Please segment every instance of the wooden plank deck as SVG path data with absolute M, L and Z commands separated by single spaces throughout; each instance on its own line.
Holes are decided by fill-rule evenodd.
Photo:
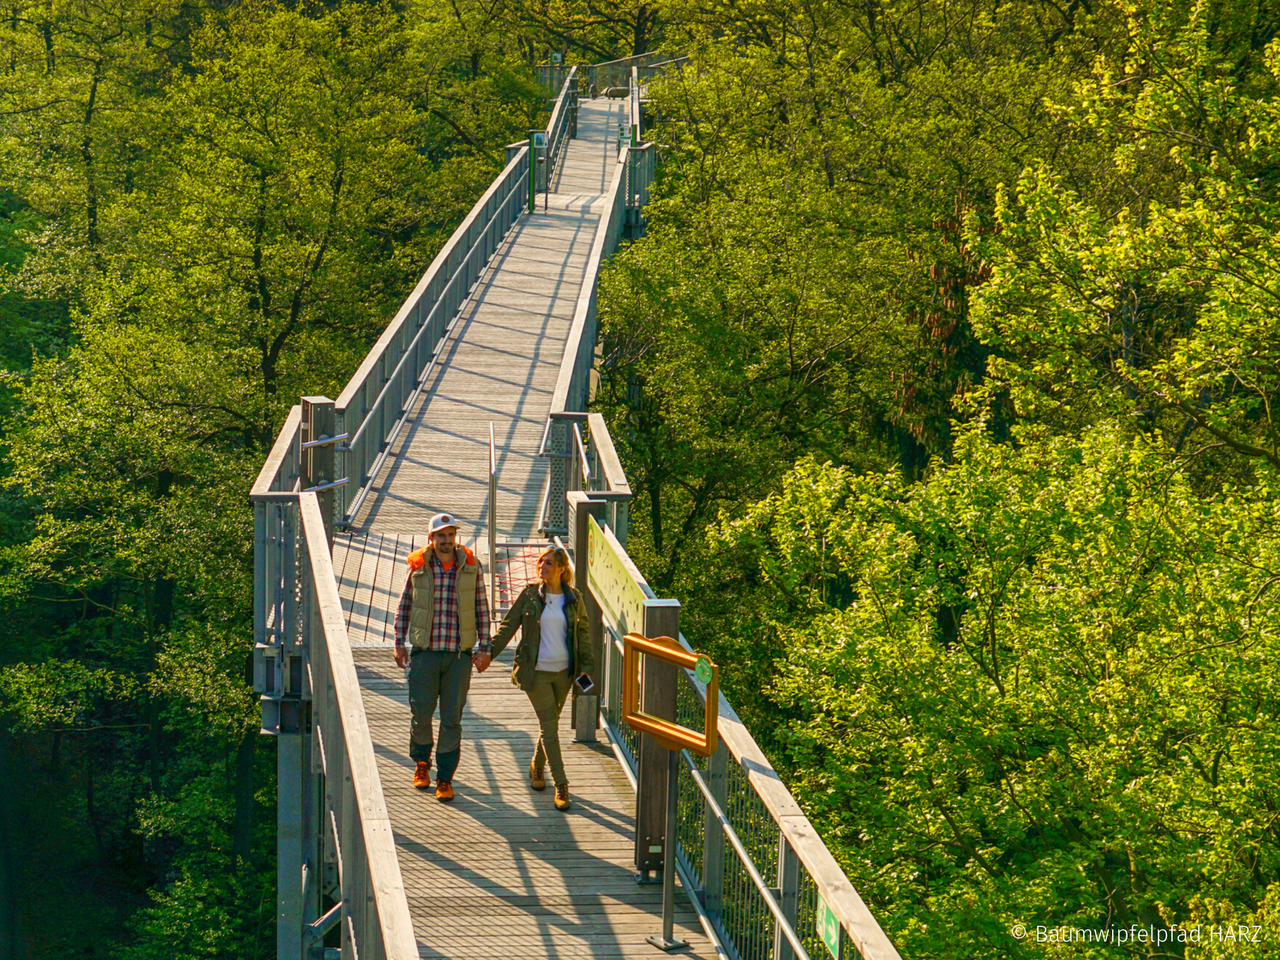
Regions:
M 634 794 L 605 737 L 597 744 L 575 744 L 566 708 L 560 734 L 574 806 L 563 814 L 552 806 L 553 789 L 532 791 L 526 773 L 538 730 L 526 695 L 510 683 L 510 649 L 484 674 L 474 675 L 463 722 L 464 738 L 461 761 L 455 777 L 456 800 L 445 805 L 411 786 L 413 764 L 408 755 L 409 715 L 406 680 L 392 660 L 391 642 L 378 646 L 368 643 L 354 654 L 421 957 L 436 958 L 655 957 L 661 954 L 644 939 L 661 931 L 661 886 L 635 884 L 632 863 Z M 676 914 L 678 936 L 692 943 L 680 956 L 715 958 L 683 891 Z
M 566 708 L 560 733 L 574 806 L 565 814 L 554 809 L 552 788 L 537 793 L 528 786 L 527 769 L 537 738 L 537 721 L 525 695 L 509 682 L 513 647 L 483 675 L 474 675 L 463 722 L 464 740 L 452 804 L 412 788 L 407 683 L 392 658 L 394 609 L 407 572 L 404 556 L 423 543 L 429 515 L 447 510 L 460 518 L 460 538 L 487 560 L 488 423 L 494 420 L 499 454 L 499 539 L 531 539 L 545 470 L 537 451 L 600 209 L 615 162 L 616 128 L 624 106 L 601 100 L 581 104 L 578 139 L 571 141 L 547 212 L 524 218 L 512 232 L 441 354 L 443 358 L 353 530 L 334 539 L 334 563 L 419 949 L 423 958 L 651 958 L 663 955 L 644 938 L 661 932 L 661 886 L 634 883 L 632 860 L 635 794 L 604 737 L 599 744 L 575 744 Z M 679 892 L 676 934 L 691 944 L 677 956 L 716 957 L 686 896 Z M 508 597 L 533 573 L 530 559 L 514 549 L 500 573 Z

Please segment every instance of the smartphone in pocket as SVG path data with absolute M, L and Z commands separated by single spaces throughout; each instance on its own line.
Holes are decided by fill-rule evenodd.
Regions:
M 584 674 L 577 677 L 575 681 L 581 693 L 587 693 L 594 689 L 594 683 L 589 676 Z

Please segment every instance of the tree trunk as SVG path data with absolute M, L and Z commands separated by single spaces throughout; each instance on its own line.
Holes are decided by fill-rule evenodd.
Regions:
M 254 786 L 253 775 L 254 771 L 255 749 L 259 731 L 252 729 L 245 733 L 241 740 L 236 753 L 235 798 L 235 812 L 233 846 L 236 858 L 246 865 L 252 852 L 252 821 Z
M 106 858 L 106 850 L 96 812 L 94 800 L 94 772 L 96 760 L 92 749 L 91 734 L 86 736 L 85 764 L 86 774 L 86 791 L 87 817 L 92 829 L 101 862 L 105 864 Z

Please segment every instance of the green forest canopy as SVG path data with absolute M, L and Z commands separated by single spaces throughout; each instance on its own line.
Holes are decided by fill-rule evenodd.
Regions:
M 334 393 L 542 105 L 530 68 L 552 50 L 583 63 L 660 47 L 691 53 L 688 69 L 654 86 L 651 130 L 665 157 L 646 236 L 615 258 L 601 286 L 605 373 L 598 396 L 636 494 L 630 549 L 659 592 L 682 598 L 687 636 L 727 664 L 726 690 L 905 957 L 1042 957 L 1046 947 L 1012 940 L 1011 925 L 1250 923 L 1280 934 L 1276 640 L 1278 303 L 1280 7 L 1273 2 L 757 3 L 126 4 L 9 3 L 0 12 L 0 345 L 6 369 L 0 503 L 0 700 L 8 727 L 8 817 L 25 819 L 15 863 L 41 849 L 43 870 L 20 876 L 28 956 L 64 956 L 67 940 L 113 958 L 270 956 L 274 948 L 272 764 L 244 678 L 249 631 L 248 484 L 286 410 L 301 394 Z M 1201 943 L 1186 956 L 1271 956 L 1270 947 Z M 1072 957 L 1147 955 L 1145 945 L 1060 948 Z

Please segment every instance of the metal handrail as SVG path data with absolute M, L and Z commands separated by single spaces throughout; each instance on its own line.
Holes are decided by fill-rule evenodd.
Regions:
M 468 265 L 472 255 L 486 235 L 483 228 L 480 234 L 468 249 L 458 266 L 450 274 L 417 333 L 405 351 L 391 376 L 378 394 L 372 406 L 359 425 L 347 445 L 351 447 L 357 443 L 375 414 L 379 411 L 390 387 L 402 370 L 413 349 L 430 326 L 431 321 L 442 303 L 445 292 L 449 290 Z M 486 228 L 498 217 L 496 210 L 485 224 Z M 519 180 L 512 192 L 518 191 Z
M 456 268 L 446 281 L 429 313 L 380 392 L 350 441 L 339 449 L 350 450 L 358 443 L 366 427 L 381 410 L 381 406 L 388 392 L 399 376 L 422 336 L 428 331 L 446 292 L 470 262 L 471 256 L 482 241 L 487 239 L 487 228 L 499 215 L 495 212 Z M 418 378 L 415 389 L 406 402 L 402 404 L 401 413 L 354 500 L 344 514 L 344 519 L 355 517 L 396 440 L 408 414 L 413 408 L 439 357 L 442 347 L 468 300 L 464 300 L 457 307 L 454 315 L 433 350 L 431 359 Z M 517 183 L 513 191 L 517 193 L 523 177 Z
M 574 101 L 577 79 L 577 65 L 571 67 L 562 85 L 547 125 L 547 188 L 550 189 L 551 177 L 558 166 L 560 153 L 565 139 L 565 130 L 571 126 L 571 114 L 575 107 Z
M 733 828 L 726 813 L 717 801 L 702 776 L 687 749 L 679 751 L 694 782 L 702 793 L 707 806 L 719 823 L 726 837 L 734 849 L 753 883 L 791 946 L 799 956 L 799 960 L 811 960 L 792 925 L 779 906 L 772 890 L 763 878 L 738 834 Z
M 330 437 L 324 437 L 303 443 L 301 448 L 304 450 L 336 444 L 348 439 L 349 435 L 345 433 Z

